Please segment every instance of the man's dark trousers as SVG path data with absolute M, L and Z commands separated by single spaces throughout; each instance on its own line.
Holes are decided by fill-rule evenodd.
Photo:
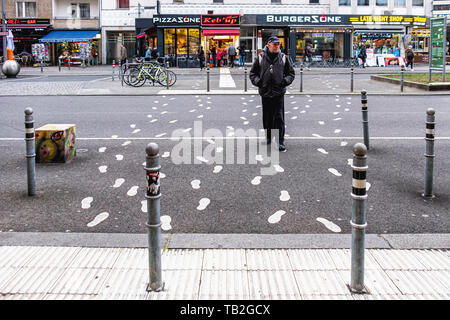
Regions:
M 285 123 L 284 114 L 285 116 L 284 107 L 284 95 L 276 97 L 268 98 L 262 97 L 263 121 L 263 126 L 266 131 L 266 138 L 271 139 L 271 129 L 279 129 L 279 143 L 284 145 L 285 127 Z

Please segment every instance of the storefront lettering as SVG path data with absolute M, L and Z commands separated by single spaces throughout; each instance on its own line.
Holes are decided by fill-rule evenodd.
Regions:
M 195 24 L 199 24 L 200 22 L 200 18 L 198 17 L 181 16 L 177 17 L 153 17 L 153 23 L 157 23 L 168 24 L 172 23 L 179 24 L 190 24 L 188 23 Z
M 266 23 L 307 23 L 311 24 L 330 23 L 342 23 L 342 16 L 336 16 L 314 15 L 304 15 L 286 16 L 270 15 L 266 15 Z
M 238 15 L 202 15 L 201 18 L 201 24 L 204 25 L 239 25 L 240 23 L 240 16 Z

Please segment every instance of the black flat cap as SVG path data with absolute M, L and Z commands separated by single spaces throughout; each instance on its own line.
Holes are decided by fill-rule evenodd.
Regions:
M 268 43 L 273 42 L 280 42 L 279 38 L 276 36 L 272 36 L 268 39 Z

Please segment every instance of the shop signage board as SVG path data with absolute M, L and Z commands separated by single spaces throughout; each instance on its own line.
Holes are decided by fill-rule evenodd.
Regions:
M 417 16 L 389 15 L 342 15 L 318 14 L 314 15 L 308 14 L 295 15 L 283 14 L 274 14 L 272 15 L 257 15 L 257 23 L 261 25 L 289 25 L 293 26 L 298 25 L 365 25 L 377 25 L 382 24 L 389 25 L 426 26 L 427 17 Z
M 160 26 L 185 25 L 200 25 L 201 20 L 201 16 L 199 15 L 157 15 L 152 18 L 153 24 Z
M 204 26 L 239 26 L 240 24 L 240 15 L 202 15 L 201 18 L 201 25 Z
M 15 19 L 5 19 L 5 23 L 8 25 L 33 25 L 40 24 L 38 25 L 45 24 L 50 24 L 50 19 L 19 19 L 13 18 Z
M 431 70 L 437 70 L 442 71 L 443 82 L 445 82 L 446 48 L 446 29 L 447 17 L 441 18 L 431 18 L 431 37 L 430 41 L 431 45 L 430 47 L 429 72 L 429 79 L 431 82 Z

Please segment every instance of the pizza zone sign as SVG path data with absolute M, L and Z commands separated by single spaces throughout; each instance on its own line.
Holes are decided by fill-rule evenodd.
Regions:
M 196 16 L 189 15 L 172 16 L 174 15 L 167 16 L 164 16 L 161 15 L 153 17 L 153 23 L 157 25 L 190 25 L 194 24 L 196 25 L 200 25 L 201 19 L 200 15 L 194 15 Z

